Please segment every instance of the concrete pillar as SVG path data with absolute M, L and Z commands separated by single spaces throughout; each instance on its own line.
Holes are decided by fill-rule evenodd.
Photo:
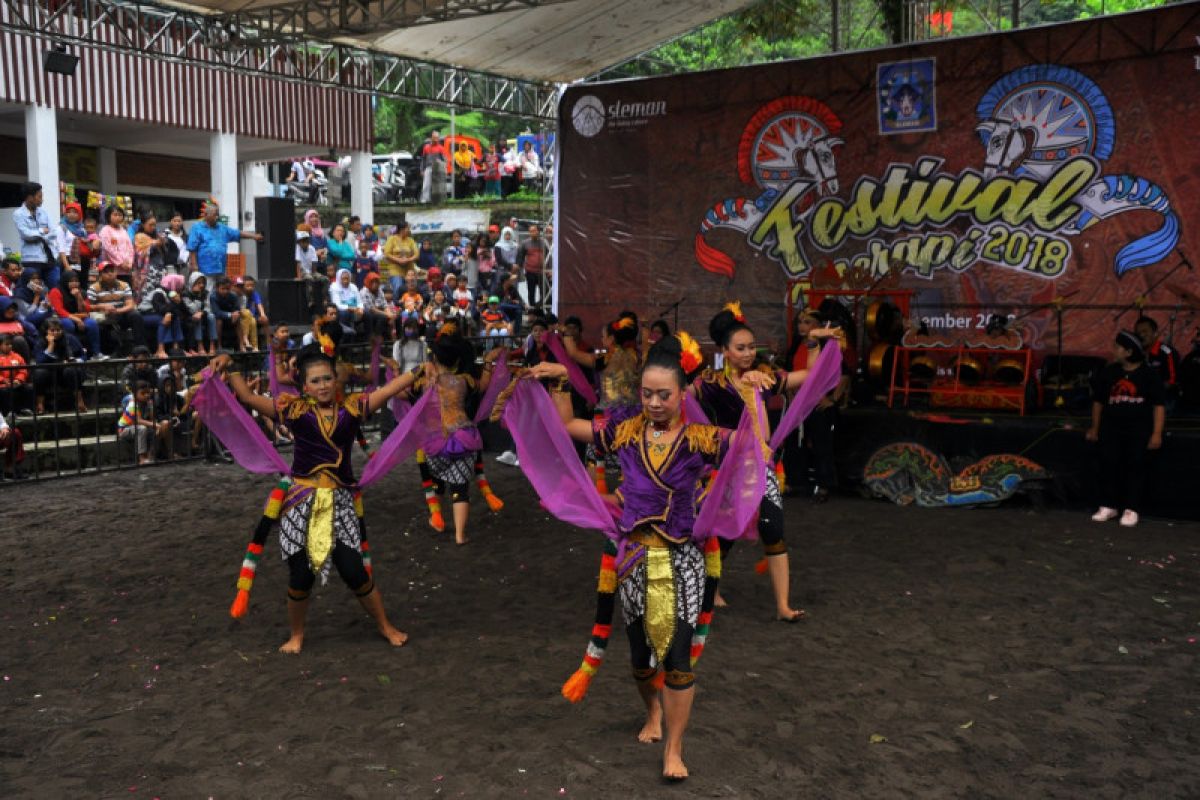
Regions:
M 240 230 L 244 228 L 239 214 L 238 165 L 236 135 L 232 133 L 215 133 L 210 138 L 211 193 L 218 203 L 221 215 L 227 217 L 227 224 Z M 238 253 L 238 244 L 230 244 L 227 252 Z
M 112 195 L 118 193 L 118 179 L 117 172 L 116 151 L 111 148 L 99 147 L 97 151 L 99 192 L 108 195 Z
M 365 223 L 374 223 L 372 160 L 372 153 L 360 151 L 352 153 L 350 169 L 351 181 L 351 216 L 357 216 Z
M 257 230 L 258 222 L 255 216 L 255 208 L 254 197 L 270 195 L 270 187 L 267 178 L 267 169 L 265 164 L 258 162 L 245 162 L 240 165 L 240 206 L 242 210 L 241 220 L 238 226 L 240 230 Z M 248 244 L 242 249 L 246 257 L 246 275 L 259 276 L 256 257 L 258 248 Z
M 53 225 L 61 216 L 59 184 L 60 180 L 56 113 L 54 108 L 32 105 L 25 108 L 25 125 L 27 156 L 27 172 L 30 180 L 42 184 L 44 198 L 43 209 Z

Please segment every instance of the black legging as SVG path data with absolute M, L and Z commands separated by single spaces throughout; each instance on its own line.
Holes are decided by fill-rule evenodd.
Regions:
M 768 556 L 774 556 L 786 554 L 787 548 L 784 538 L 784 519 L 782 509 L 777 506 L 764 496 L 760 503 L 759 515 L 757 529 L 760 541 L 762 542 L 764 554 Z M 736 542 L 722 538 L 719 542 L 722 560 L 726 558 Z
M 369 585 L 371 579 L 367 573 L 360 552 L 339 541 L 335 543 L 331 556 L 332 562 L 338 573 L 349 588 L 357 594 Z M 317 577 L 310 568 L 307 549 L 291 554 L 287 560 L 289 571 L 289 591 L 305 596 L 311 591 Z
M 834 454 L 834 433 L 838 416 L 837 405 L 824 409 L 814 409 L 804 421 L 803 430 L 803 441 L 795 434 L 788 437 L 783 448 L 783 457 L 788 483 L 796 487 L 813 486 L 828 490 L 836 487 L 836 472 Z
M 530 273 L 526 272 L 526 280 L 528 304 L 531 308 L 540 305 L 539 301 L 534 299 L 536 294 L 543 303 L 545 299 L 541 297 L 542 273 Z
M 693 626 L 676 617 L 674 637 L 661 665 L 667 677 L 666 685 L 671 689 L 687 689 L 694 681 L 690 657 L 693 632 Z M 648 642 L 642 618 L 638 618 L 626 626 L 630 647 L 632 665 L 635 676 L 640 680 L 653 676 L 654 670 L 650 669 L 652 651 Z
M 1101 492 L 1100 505 L 1120 510 L 1127 509 L 1137 512 L 1141 504 L 1148 456 L 1147 446 L 1151 434 L 1150 430 L 1142 426 L 1126 428 L 1102 425 L 1099 436 L 1101 478 L 1100 483 Z

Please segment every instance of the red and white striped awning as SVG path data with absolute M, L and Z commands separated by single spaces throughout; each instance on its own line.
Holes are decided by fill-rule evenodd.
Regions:
M 71 48 L 80 58 L 74 77 L 47 73 L 42 66 L 42 53 L 54 47 L 50 39 L 0 29 L 0 101 L 38 105 L 155 125 L 175 126 L 350 151 L 371 151 L 373 139 L 373 118 L 370 95 L 276 78 L 236 73 L 225 69 L 153 59 L 136 53 L 78 45 Z M 97 40 L 119 46 L 117 33 L 104 23 L 96 32 Z M 9 4 L 0 4 L 0 22 L 8 22 L 12 13 Z M 205 58 L 204 45 L 193 44 L 198 59 Z

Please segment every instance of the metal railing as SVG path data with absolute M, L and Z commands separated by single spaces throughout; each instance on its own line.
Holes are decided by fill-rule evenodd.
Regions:
M 9 423 L 9 438 L 0 445 L 0 467 L 6 476 L 42 480 L 208 459 L 227 459 L 225 450 L 209 433 L 190 408 L 190 401 L 210 360 L 207 355 L 178 358 L 115 359 L 0 366 L 0 412 Z M 122 432 L 121 419 L 140 380 L 148 384 L 147 414 L 141 418 L 155 427 L 151 436 Z M 340 347 L 340 357 L 357 367 L 359 378 L 350 391 L 360 391 L 370 383 L 381 384 L 384 375 L 368 376 L 372 344 L 358 341 Z M 235 367 L 263 393 L 268 392 L 267 351 L 232 353 Z M 519 347 L 525 336 L 470 337 L 480 357 L 496 346 Z M 364 422 L 364 430 L 370 434 L 380 430 L 382 410 Z M 262 422 L 269 437 L 286 446 L 286 440 L 275 439 L 273 424 Z M 165 380 L 161 372 L 182 376 L 174 387 Z M 382 344 L 382 358 L 391 357 L 393 341 Z

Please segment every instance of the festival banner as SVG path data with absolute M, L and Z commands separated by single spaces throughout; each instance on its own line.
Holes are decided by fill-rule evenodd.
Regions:
M 1180 307 L 1174 339 L 1187 350 L 1186 292 L 1200 296 L 1200 276 L 1180 263 L 1200 259 L 1200 150 L 1194 143 L 1200 105 L 1200 4 L 1191 3 L 1096 20 L 769 65 L 651 79 L 572 86 L 561 100 L 558 253 L 561 311 L 581 314 L 592 329 L 628 306 L 651 318 L 680 300 L 679 324 L 703 336 L 709 318 L 728 299 L 739 299 L 762 340 L 783 343 L 786 296 L 802 301 L 810 289 L 864 290 L 874 287 L 912 291 L 908 324 L 964 337 L 982 336 L 992 315 L 1020 319 L 1011 326 L 1024 345 L 1043 351 L 1057 343 L 1059 304 L 1067 352 L 1108 353 L 1116 325 L 1130 327 L 1143 305 L 1166 331 L 1172 310 Z

